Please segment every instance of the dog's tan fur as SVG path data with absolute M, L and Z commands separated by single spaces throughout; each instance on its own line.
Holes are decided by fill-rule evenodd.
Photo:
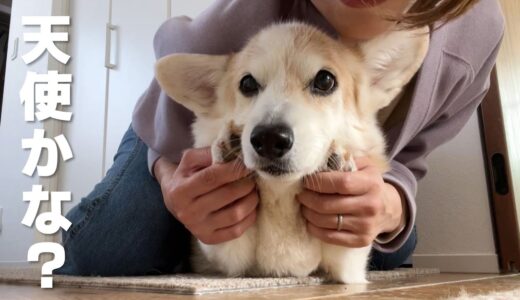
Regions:
M 192 128 L 196 147 L 212 146 L 214 164 L 240 157 L 248 168 L 255 170 L 260 199 L 256 223 L 239 238 L 217 245 L 210 245 L 194 240 L 193 269 L 198 272 L 217 272 L 232 276 L 305 276 L 320 269 L 337 281 L 347 283 L 365 282 L 366 265 L 371 247 L 348 248 L 322 242 L 309 234 L 295 197 L 302 190 L 302 177 L 324 170 L 348 170 L 353 157 L 368 156 L 376 163 L 382 173 L 388 171 L 389 165 L 385 153 L 385 141 L 376 118 L 377 111 L 389 104 L 418 69 L 428 49 L 427 29 L 408 32 L 392 32 L 364 44 L 346 45 L 313 27 L 299 23 L 276 24 L 265 29 L 251 39 L 243 50 L 235 54 L 216 56 L 189 54 L 174 54 L 161 59 L 156 66 L 156 77 L 163 90 L 173 99 L 194 112 L 198 118 Z M 282 176 L 273 176 L 261 170 L 261 165 L 249 141 L 252 129 L 258 124 L 274 122 L 280 119 L 290 125 L 295 135 L 294 145 L 287 157 L 290 173 Z M 334 73 L 339 88 L 329 96 L 317 96 L 309 92 L 308 85 L 318 71 L 324 69 Z M 262 86 L 261 94 L 253 98 L 244 97 L 238 90 L 238 83 L 245 74 L 252 74 Z

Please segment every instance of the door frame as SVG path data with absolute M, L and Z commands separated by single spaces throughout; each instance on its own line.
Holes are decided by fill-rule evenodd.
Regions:
M 504 124 L 496 66 L 491 73 L 490 82 L 490 89 L 478 109 L 480 127 L 482 134 L 482 140 L 488 185 L 489 198 L 491 203 L 496 242 L 496 246 L 499 257 L 500 268 L 502 273 L 517 272 L 520 270 L 520 228 L 519 219 L 516 213 L 516 206 L 514 190 L 511 173 L 510 159 L 507 146 L 507 142 Z

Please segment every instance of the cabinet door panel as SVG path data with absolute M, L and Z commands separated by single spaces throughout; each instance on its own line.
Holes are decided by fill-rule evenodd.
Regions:
M 66 203 L 66 209 L 79 201 L 93 189 L 94 185 L 100 181 L 103 175 L 102 165 L 104 144 L 103 146 L 106 83 L 107 71 L 104 66 L 105 50 L 105 31 L 106 23 L 109 17 L 109 3 L 105 0 L 81 0 L 71 2 L 71 18 L 69 52 L 72 58 L 67 66 L 67 73 L 73 74 L 73 81 L 71 93 L 71 105 L 70 109 L 73 113 L 73 118 L 71 122 L 64 123 L 64 133 L 70 144 L 74 154 L 74 159 L 60 165 L 60 190 L 72 191 L 73 203 Z
M 109 78 L 108 105 L 108 114 L 105 163 L 106 169 L 110 167 L 122 137 L 130 124 L 133 110 L 136 102 L 148 87 L 153 77 L 153 70 L 155 59 L 153 48 L 153 38 L 157 29 L 167 18 L 169 9 L 168 0 L 153 0 L 145 2 L 141 0 L 112 0 L 112 24 L 116 27 L 112 42 L 112 53 L 116 58 L 116 67 L 110 70 Z

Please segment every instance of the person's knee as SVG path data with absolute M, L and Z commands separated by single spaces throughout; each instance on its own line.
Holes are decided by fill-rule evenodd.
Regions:
M 190 235 L 186 228 L 169 213 L 161 199 L 152 196 L 156 194 L 160 198 L 160 190 L 150 182 L 140 182 L 148 187 L 145 188 L 148 199 L 139 191 L 139 185 L 132 183 L 125 175 L 120 179 L 125 182 L 117 187 L 111 193 L 99 198 L 85 199 L 68 213 L 67 217 L 73 224 L 68 231 L 63 233 L 63 240 L 66 256 L 66 263 L 58 272 L 62 274 L 75 275 L 98 275 L 103 276 L 156 274 L 172 272 L 185 258 L 189 251 L 189 243 Z
M 189 241 L 187 234 L 175 226 L 156 220 L 150 222 L 150 227 L 139 224 L 119 224 L 116 229 L 109 225 L 105 227 L 95 223 L 85 225 L 81 227 L 71 227 L 68 232 L 63 234 L 63 244 L 65 251 L 65 263 L 63 267 L 57 270 L 57 274 L 92 276 L 121 276 L 154 274 L 171 272 L 176 266 L 182 262 L 188 252 L 187 248 Z M 114 234 L 109 233 L 113 228 Z
M 186 256 L 189 251 L 189 244 L 190 235 L 186 228 L 169 213 L 164 204 L 159 184 L 149 173 L 147 165 L 147 147 L 130 128 L 121 143 L 113 165 L 103 180 L 95 187 L 93 191 L 68 213 L 67 218 L 74 224 L 63 235 L 66 257 L 66 262 L 63 268 L 58 271 L 73 275 L 142 275 L 150 273 L 169 272 L 177 266 Z
M 417 234 L 415 225 L 408 239 L 401 248 L 394 252 L 390 253 L 385 253 L 378 251 L 375 249 L 372 251 L 369 264 L 369 270 L 391 270 L 399 267 L 407 261 L 407 259 L 411 257 L 416 247 L 417 243 Z

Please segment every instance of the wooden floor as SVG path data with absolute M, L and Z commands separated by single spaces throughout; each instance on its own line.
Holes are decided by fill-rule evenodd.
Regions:
M 373 283 L 366 285 L 325 285 L 309 287 L 304 287 L 269 289 L 258 290 L 253 292 L 238 292 L 197 296 L 186 296 L 128 290 L 113 290 L 70 288 L 57 287 L 53 289 L 43 290 L 36 286 L 0 284 L 0 299 L 16 300 L 21 299 L 104 299 L 108 300 L 117 299 L 129 300 L 138 299 L 201 299 L 206 300 L 229 299 L 334 299 L 443 299 L 458 296 L 462 288 L 469 294 L 486 294 L 496 291 L 508 291 L 520 288 L 520 274 L 501 275 L 491 274 L 446 274 L 426 275 L 417 278 Z

